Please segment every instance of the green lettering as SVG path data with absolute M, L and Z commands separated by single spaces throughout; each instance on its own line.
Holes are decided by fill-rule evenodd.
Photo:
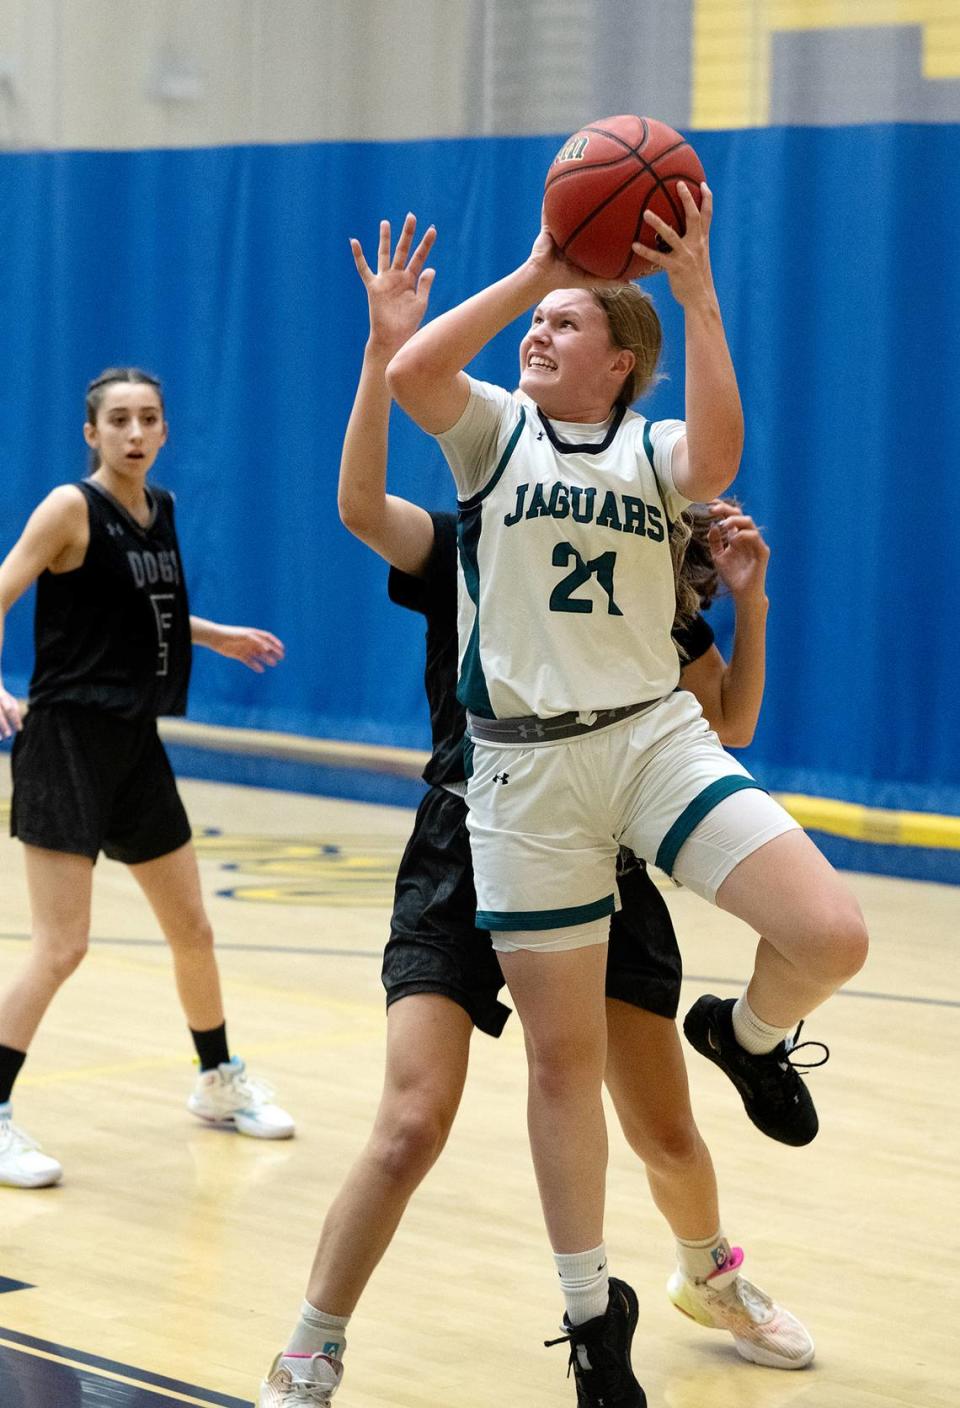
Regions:
M 551 488 L 548 507 L 550 515 L 555 518 L 565 518 L 569 513 L 569 494 L 566 486 L 559 482 L 554 484 Z
M 541 516 L 549 516 L 549 510 L 544 495 L 542 484 L 538 483 L 534 486 L 533 493 L 530 500 L 530 505 L 526 512 L 525 517 L 529 519 Z
M 596 520 L 598 526 L 608 526 L 622 532 L 624 527 L 621 522 L 617 505 L 617 497 L 613 491 L 608 490 L 605 495 L 603 504 Z
M 588 523 L 593 520 L 595 499 L 597 491 L 595 487 L 582 488 L 574 486 L 570 490 L 572 515 L 575 522 Z M 581 496 L 585 502 L 581 510 Z
M 640 536 L 645 536 L 645 504 L 640 498 L 625 494 L 622 498 L 624 513 L 624 523 L 623 528 L 624 532 L 633 533 Z

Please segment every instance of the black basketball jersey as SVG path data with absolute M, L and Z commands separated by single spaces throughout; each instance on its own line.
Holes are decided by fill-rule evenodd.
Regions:
M 466 726 L 466 713 L 455 697 L 459 666 L 457 627 L 457 518 L 451 513 L 431 513 L 434 529 L 434 543 L 423 577 L 414 577 L 391 567 L 388 580 L 388 593 L 392 601 L 422 614 L 426 619 L 426 655 L 424 681 L 430 715 L 433 753 L 423 773 L 424 780 L 431 785 L 465 781 L 463 742 Z
M 151 519 L 142 527 L 113 496 L 89 479 L 77 484 L 87 501 L 90 535 L 83 565 L 72 571 L 56 574 L 46 571 L 38 578 L 35 613 L 35 663 L 29 694 L 31 708 L 57 703 L 72 703 L 96 708 L 129 719 L 185 714 L 191 661 L 189 606 L 174 523 L 173 496 L 155 485 L 147 490 Z
M 425 615 L 427 625 L 425 687 L 430 713 L 433 752 L 422 776 L 427 783 L 436 785 L 465 781 L 463 742 L 466 726 L 466 714 L 456 697 L 459 662 L 457 630 L 457 516 L 451 513 L 433 513 L 434 543 L 423 577 L 414 577 L 391 567 L 388 580 L 388 591 L 391 601 Z M 703 656 L 714 642 L 714 633 L 703 615 L 696 616 L 689 627 L 674 632 L 674 639 L 681 648 L 681 667 Z

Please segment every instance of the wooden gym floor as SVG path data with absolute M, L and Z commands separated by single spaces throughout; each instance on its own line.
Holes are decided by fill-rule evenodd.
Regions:
M 66 1168 L 60 1188 L 31 1191 L 0 1188 L 0 1401 L 4 1408 L 157 1408 L 169 1404 L 246 1405 L 295 1319 L 323 1214 L 368 1130 L 380 1089 L 385 1026 L 378 970 L 396 864 L 412 818 L 406 810 L 207 783 L 184 783 L 219 945 L 232 1044 L 300 1121 L 296 1140 L 275 1145 L 202 1128 L 183 1107 L 194 1075 L 167 954 L 148 909 L 123 868 L 102 860 L 97 869 L 91 955 L 52 1005 L 17 1088 L 15 1116 Z M 822 1120 L 819 1139 L 802 1151 L 770 1143 L 747 1122 L 733 1089 L 715 1069 L 690 1052 L 695 1109 L 718 1168 L 725 1228 L 747 1251 L 746 1273 L 806 1321 L 819 1345 L 815 1366 L 795 1374 L 743 1364 L 728 1338 L 682 1319 L 664 1297 L 673 1241 L 648 1196 L 642 1172 L 612 1120 L 607 1235 L 612 1267 L 637 1287 L 641 1307 L 633 1364 L 654 1408 L 951 1408 L 958 1402 L 957 1076 L 960 1027 L 957 888 L 853 875 L 873 936 L 872 958 L 854 983 L 809 1022 L 806 1034 L 832 1046 L 831 1062 L 809 1077 Z M 478 1035 L 461 1115 L 442 1159 L 417 1196 L 350 1326 L 342 1408 L 551 1408 L 575 1403 L 562 1348 L 544 1350 L 560 1313 L 528 1155 L 524 1123 L 524 1057 L 516 1018 L 498 1043 Z M 667 890 L 688 969 L 682 1011 L 703 990 L 735 994 L 749 970 L 752 942 L 746 929 L 683 891 Z M 7 838 L 5 801 L 0 800 L 0 982 L 25 955 L 29 915 L 18 845 Z M 0 799 L 9 796 L 8 757 L 0 759 Z

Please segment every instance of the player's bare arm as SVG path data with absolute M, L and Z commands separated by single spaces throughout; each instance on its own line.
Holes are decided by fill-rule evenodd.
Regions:
M 765 682 L 766 628 L 768 601 L 764 585 L 770 550 L 753 519 L 728 502 L 720 501 L 710 507 L 716 521 L 708 534 L 711 552 L 721 579 L 735 602 L 735 637 L 729 665 L 715 645 L 703 656 L 681 670 L 680 685 L 696 695 L 706 718 L 726 747 L 745 747 L 752 741 L 761 708 Z
M 395 399 L 419 426 L 433 435 L 445 433 L 460 419 L 469 398 L 469 386 L 463 370 L 492 338 L 556 288 L 595 286 L 600 281 L 562 259 L 547 228 L 542 225 L 528 258 L 518 268 L 420 329 L 393 358 L 388 371 L 388 384 Z
M 433 547 L 434 533 L 432 518 L 421 507 L 386 492 L 386 479 L 391 398 L 385 374 L 390 360 L 420 326 L 427 308 L 435 270 L 424 266 L 437 234 L 431 225 L 415 249 L 416 218 L 408 213 L 392 255 L 390 222 L 381 221 L 376 270 L 370 268 L 358 239 L 350 242 L 356 268 L 367 292 L 370 326 L 360 377 L 342 448 L 337 506 L 344 526 L 395 567 L 412 575 L 422 575 Z
M 699 209 L 685 183 L 679 183 L 677 189 L 684 206 L 686 229 L 682 238 L 650 210 L 643 217 L 662 238 L 667 249 L 650 249 L 635 243 L 634 250 L 667 274 L 672 294 L 684 310 L 686 359 L 686 436 L 675 445 L 671 462 L 677 489 L 691 500 L 708 501 L 723 493 L 737 474 L 743 445 L 743 417 L 739 391 L 712 276 L 709 253 L 709 232 L 712 219 L 712 194 L 706 183 L 702 184 L 702 203 Z
M 266 667 L 274 667 L 284 658 L 285 648 L 282 641 L 270 632 L 257 628 L 242 626 L 227 625 L 190 615 L 191 643 L 206 647 L 227 658 L 235 659 L 257 673 L 263 673 Z
M 20 537 L 0 566 L 0 651 L 2 651 L 4 620 L 8 611 L 44 571 L 64 572 L 81 566 L 89 539 L 89 526 L 85 502 L 80 491 L 71 485 L 62 485 L 52 491 L 32 513 Z M 3 686 L 0 675 L 0 737 L 6 738 L 21 727 L 22 720 L 18 702 Z

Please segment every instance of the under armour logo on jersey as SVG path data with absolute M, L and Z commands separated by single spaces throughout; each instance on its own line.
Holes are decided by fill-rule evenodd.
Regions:
M 494 774 L 493 779 L 494 783 L 499 783 L 503 785 L 507 785 L 509 781 L 509 772 L 500 773 Z
M 541 442 L 544 438 L 544 431 L 542 430 L 537 433 L 536 439 Z
M 113 537 L 117 537 L 122 535 L 124 531 L 122 525 L 115 523 L 107 523 L 107 532 Z

